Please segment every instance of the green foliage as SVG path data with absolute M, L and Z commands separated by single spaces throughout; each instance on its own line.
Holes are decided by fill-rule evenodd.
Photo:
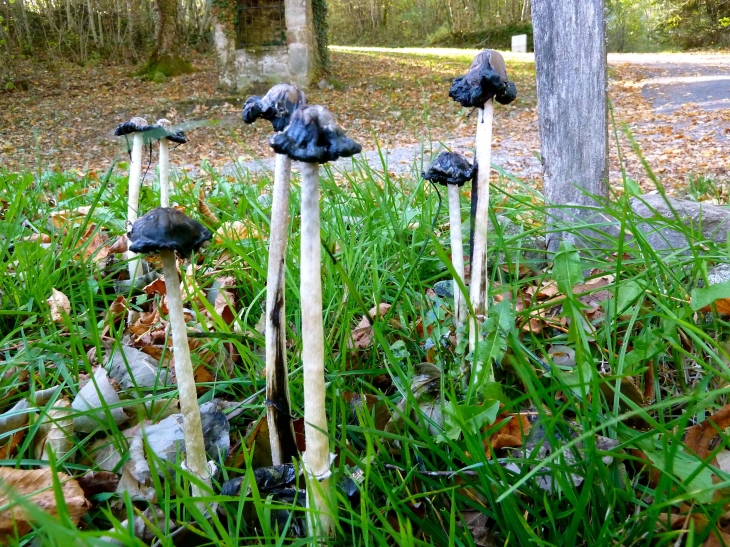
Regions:
M 527 34 L 527 50 L 531 52 L 534 48 L 532 23 L 528 22 L 517 22 L 504 25 L 490 27 L 480 30 L 465 32 L 452 32 L 437 34 L 431 37 L 430 41 L 430 45 L 436 45 L 457 47 L 490 48 L 502 50 L 511 50 L 511 36 L 522 34 Z
M 467 400 L 458 376 L 462 355 L 450 344 L 450 301 L 429 291 L 437 281 L 449 280 L 447 217 L 433 190 L 417 177 L 394 178 L 383 169 L 356 162 L 354 171 L 337 177 L 325 167 L 321 176 L 322 243 L 332 253 L 322 261 L 329 432 L 336 459 L 333 484 L 348 482 L 354 496 L 335 486 L 339 528 L 332 544 L 361 547 L 498 544 L 594 546 L 675 544 L 685 533 L 665 526 L 681 510 L 693 510 L 701 522 L 720 522 L 728 503 L 728 473 L 685 449 L 685 429 L 724 405 L 730 392 L 725 341 L 730 338 L 730 324 L 720 315 L 696 315 L 696 306 L 728 292 L 688 294 L 710 265 L 729 260 L 727 250 L 676 220 L 666 226 L 684 232 L 693 243 L 686 251 L 661 255 L 647 243 L 625 196 L 615 196 L 598 209 L 621 225 L 615 240 L 609 235 L 580 249 L 564 244 L 548 269 L 526 271 L 520 267 L 522 235 L 498 238 L 489 250 L 490 297 L 503 299 L 491 306 L 484 332 L 501 394 Z M 102 358 L 104 343 L 122 344 L 124 329 L 112 326 L 102 335 L 121 262 L 101 267 L 78 251 L 86 228 L 92 224 L 114 236 L 124 233 L 126 175 L 115 172 L 107 182 L 65 173 L 0 172 L 0 414 L 33 391 L 59 385 L 69 397 Z M 210 246 L 201 255 L 196 281 L 204 291 L 216 272 L 235 278 L 236 314 L 229 326 L 204 298 L 190 300 L 191 328 L 206 331 L 213 316 L 213 336 L 193 353 L 233 345 L 240 358 L 230 377 L 223 374 L 205 387 L 201 402 L 213 397 L 246 402 L 231 423 L 233 437 L 242 440 L 265 406 L 261 336 L 257 334 L 266 282 L 266 242 L 256 238 Z M 240 495 L 211 497 L 221 508 L 205 518 L 196 509 L 187 489 L 190 476 L 183 471 L 151 473 L 161 519 L 151 523 L 152 535 L 167 547 L 181 540 L 171 536 L 170 522 L 184 522 L 206 545 L 302 545 L 305 540 L 287 535 L 303 508 L 257 488 L 251 451 L 244 447 L 223 466 L 221 480 L 243 478 Z M 173 199 L 196 217 L 199 189 L 205 188 L 207 204 L 222 221 L 245 220 L 267 234 L 271 209 L 270 180 L 241 173 L 221 175 L 204 162 L 201 175 L 178 181 Z M 141 503 L 112 492 L 98 497 L 79 531 L 70 525 L 61 504 L 61 519 L 38 513 L 38 527 L 14 544 L 93 545 L 108 528 L 123 545 L 142 545 L 123 522 Z M 285 303 L 293 414 L 301 416 L 302 399 L 299 279 L 299 180 L 293 178 Z M 504 175 L 492 188 L 493 205 L 509 218 L 524 218 L 529 229 L 541 229 L 548 211 L 539 193 Z M 521 450 L 486 452 L 490 437 L 507 425 L 501 413 L 527 412 L 533 429 Z M 356 351 L 348 345 L 357 322 L 372 305 L 392 303 L 392 318 L 372 324 L 373 343 Z M 99 469 L 87 459 L 90 442 L 107 434 L 77 435 L 73 451 L 57 464 L 76 476 Z M 22 428 L 26 439 L 0 465 L 28 469 L 54 465 L 36 458 L 32 449 L 38 421 Z M 123 407 L 153 419 L 142 403 L 167 401 L 178 394 L 173 386 L 154 390 L 123 389 Z M 46 300 L 54 287 L 68 296 L 73 310 L 63 324 L 52 323 Z M 641 404 L 631 401 L 620 387 L 631 376 L 641 392 L 650 381 L 656 393 Z M 599 318 L 586 305 L 591 281 L 605 277 Z M 49 228 L 54 212 L 90 207 L 64 229 Z M 559 299 L 523 298 L 551 281 L 558 283 Z M 355 407 L 343 399 L 346 392 L 376 397 L 377 407 Z M 552 350 L 559 345 L 575 351 L 575 363 L 558 363 Z M 141 211 L 157 205 L 154 185 L 142 194 Z M 126 449 L 128 442 L 118 428 L 110 426 L 111 443 Z M 47 248 L 25 238 L 37 231 L 51 235 Z M 694 544 L 701 544 L 712 532 L 712 526 L 694 529 Z M 279 510 L 287 510 L 284 531 L 269 519 Z M 722 431 L 713 450 L 728 450 L 730 441 Z M 381 412 L 394 417 L 388 428 L 375 421 Z M 425 361 L 433 373 L 424 384 L 422 368 Z M 580 225 L 564 228 L 581 234 L 592 226 Z M 18 432 L 0 433 L 0 447 Z M 541 321 L 541 329 L 524 329 L 533 318 Z M 631 450 L 640 449 L 649 461 L 640 461 Z M 654 481 L 643 465 L 659 473 Z M 652 365 L 660 374 L 645 374 Z

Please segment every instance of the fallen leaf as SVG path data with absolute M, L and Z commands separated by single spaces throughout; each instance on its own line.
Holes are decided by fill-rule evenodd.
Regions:
M 16 502 L 21 498 L 35 505 L 44 512 L 54 516 L 58 516 L 58 504 L 53 487 L 53 471 L 49 469 L 24 470 L 5 467 L 0 467 L 0 507 L 4 507 L 0 514 L 0 541 L 16 535 L 20 537 L 31 531 L 31 518 L 23 507 Z M 90 507 L 78 482 L 64 473 L 58 472 L 55 476 L 61 484 L 63 498 L 69 518 L 75 526 Z
M 374 336 L 372 326 L 368 317 L 364 315 L 358 324 L 352 331 L 351 340 L 348 340 L 348 348 L 353 349 L 365 349 L 371 346 Z M 378 308 L 374 307 L 368 313 L 374 320 L 385 315 L 390 309 L 392 305 L 385 303 L 381 303 Z
M 496 432 L 485 438 L 483 442 L 486 456 L 490 459 L 494 450 L 506 448 L 519 448 L 523 446 L 525 437 L 530 433 L 531 425 L 526 415 L 518 413 L 498 416 L 494 423 L 488 429 L 500 428 Z M 506 421 L 506 425 L 501 425 Z
M 52 321 L 56 323 L 62 323 L 64 320 L 64 316 L 68 316 L 71 311 L 70 301 L 66 295 L 54 288 L 52 288 L 52 295 L 46 301 L 50 307 Z
M 685 444 L 687 448 L 698 455 L 701 459 L 705 460 L 710 455 L 710 443 L 718 434 L 722 430 L 730 426 L 730 404 L 728 404 L 701 423 L 689 428 L 685 436 Z

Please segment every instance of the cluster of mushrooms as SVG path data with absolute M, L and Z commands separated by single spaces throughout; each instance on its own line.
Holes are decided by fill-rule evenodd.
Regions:
M 469 349 L 473 356 L 474 368 L 473 372 L 466 359 L 462 361 L 462 386 L 466 388 L 494 379 L 491 363 L 482 363 L 475 352 L 478 342 L 482 340 L 481 325 L 487 313 L 487 246 L 489 191 L 493 113 L 493 100 L 505 105 L 516 100 L 516 87 L 507 77 L 503 56 L 495 50 L 484 50 L 475 57 L 467 74 L 454 80 L 448 95 L 465 108 L 477 108 L 478 112 L 475 146 L 475 161 L 473 167 L 464 156 L 454 152 L 442 152 L 422 176 L 426 180 L 448 186 L 452 263 L 458 279 L 454 279 L 454 322 L 457 332 L 457 340 L 461 339 L 467 316 L 467 306 L 460 288 L 465 285 L 464 257 L 461 228 L 460 187 L 476 177 L 476 184 L 472 185 L 470 252 L 470 272 L 469 294 L 472 313 L 468 321 Z
M 285 274 L 289 221 L 291 161 L 301 161 L 301 269 L 302 349 L 306 451 L 302 456 L 307 479 L 308 528 L 311 536 L 332 536 L 335 528 L 329 478 L 332 458 L 329 443 L 325 401 L 324 332 L 322 318 L 321 255 L 319 201 L 319 165 L 361 152 L 361 146 L 343 133 L 326 107 L 308 104 L 304 93 L 290 84 L 277 84 L 263 97 L 249 97 L 241 113 L 245 123 L 253 123 L 260 118 L 270 122 L 275 133 L 268 142 L 276 153 L 272 206 L 265 318 L 267 416 L 273 465 L 288 464 L 299 457 L 292 426 L 286 351 Z M 184 423 L 186 469 L 200 480 L 192 482 L 193 496 L 200 497 L 211 491 L 212 464 L 206 460 L 200 416 L 184 318 L 176 255 L 188 257 L 212 237 L 211 231 L 170 206 L 168 178 L 169 164 L 169 142 L 184 143 L 183 132 L 173 132 L 167 119 L 150 125 L 140 117 L 120 125 L 114 134 L 132 137 L 128 216 L 129 274 L 132 281 L 140 275 L 138 254 L 159 253 L 165 280 L 177 380 Z M 475 164 L 455 152 L 442 152 L 422 176 L 429 181 L 448 186 L 452 260 L 457 277 L 454 281 L 454 323 L 459 337 L 468 321 L 470 349 L 473 353 L 480 338 L 480 326 L 486 311 L 486 258 L 493 99 L 505 105 L 517 98 L 514 84 L 508 81 L 503 58 L 497 51 L 485 50 L 477 55 L 467 74 L 453 81 L 449 95 L 463 106 L 478 109 Z M 160 142 L 160 182 L 161 206 L 137 218 L 143 147 L 155 140 Z M 472 193 L 471 277 L 469 293 L 472 313 L 467 319 L 467 305 L 461 287 L 465 287 L 464 260 L 461 226 L 460 187 L 476 178 Z M 486 379 L 480 370 L 489 364 L 476 362 L 474 372 L 464 362 L 461 367 L 466 386 L 472 373 L 473 382 L 492 378 L 491 367 Z

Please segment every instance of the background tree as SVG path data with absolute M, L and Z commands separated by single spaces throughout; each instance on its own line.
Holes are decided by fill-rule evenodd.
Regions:
M 157 17 L 156 38 L 156 44 L 144 71 L 154 78 L 161 77 L 175 76 L 193 71 L 192 67 L 189 62 L 182 58 L 180 54 L 180 41 L 178 37 L 178 18 L 179 0 L 156 0 Z
M 583 217 L 585 209 L 565 209 L 563 205 L 588 206 L 595 205 L 593 198 L 586 193 L 602 197 L 608 195 L 608 158 L 607 67 L 604 22 L 604 0 L 583 0 L 579 2 L 555 2 L 551 0 L 533 0 L 533 15 L 538 104 L 538 118 L 543 168 L 544 194 L 548 204 L 558 206 L 550 211 L 556 225 L 571 220 L 571 216 Z M 554 234 L 549 240 L 548 250 L 556 251 L 561 237 Z

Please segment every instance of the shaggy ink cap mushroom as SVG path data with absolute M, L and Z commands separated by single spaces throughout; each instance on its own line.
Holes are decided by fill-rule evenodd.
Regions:
M 303 92 L 294 86 L 282 83 L 272 87 L 263 98 L 256 96 L 249 97 L 245 102 L 242 113 L 243 122 L 250 124 L 260 118 L 270 121 L 274 130 L 278 132 L 283 131 L 288 124 L 293 113 L 298 108 L 307 104 L 307 99 Z
M 456 78 L 453 82 L 448 96 L 465 107 L 471 107 L 482 108 L 487 101 L 493 98 L 501 104 L 508 104 L 515 100 L 517 94 L 515 85 L 508 81 L 504 60 L 501 54 L 494 50 L 485 50 L 477 54 L 466 75 Z
M 132 117 L 129 121 L 119 124 L 115 130 L 114 133 L 115 136 L 124 136 L 132 134 L 138 132 L 143 132 L 149 129 L 150 127 L 145 119 L 140 117 Z
M 333 114 L 326 108 L 319 105 L 312 105 L 300 108 L 294 111 L 289 124 L 283 131 L 274 135 L 270 138 L 269 143 L 276 153 L 286 155 L 293 160 L 309 163 L 324 163 L 337 160 L 341 157 L 349 157 L 361 152 L 362 146 L 346 136 L 344 132 L 336 123 Z
M 130 243 L 129 249 L 134 252 L 148 254 L 164 250 L 176 251 L 182 256 L 188 256 L 194 251 L 198 250 L 201 245 L 212 238 L 212 233 L 200 223 L 188 217 L 177 209 L 165 207 L 158 207 L 137 219 L 128 235 Z
M 158 135 L 153 135 L 153 138 L 158 139 L 163 137 L 172 142 L 178 144 L 184 144 L 188 142 L 182 130 L 172 132 L 172 123 L 168 120 L 163 118 L 159 120 L 154 124 L 150 125 L 148 129 L 158 131 L 160 130 L 164 132 Z
M 464 156 L 455 152 L 445 151 L 440 153 L 431 165 L 428 170 L 422 173 L 422 177 L 426 180 L 443 185 L 455 185 L 461 187 L 468 181 L 473 179 L 477 170 L 476 165 L 472 166 Z

